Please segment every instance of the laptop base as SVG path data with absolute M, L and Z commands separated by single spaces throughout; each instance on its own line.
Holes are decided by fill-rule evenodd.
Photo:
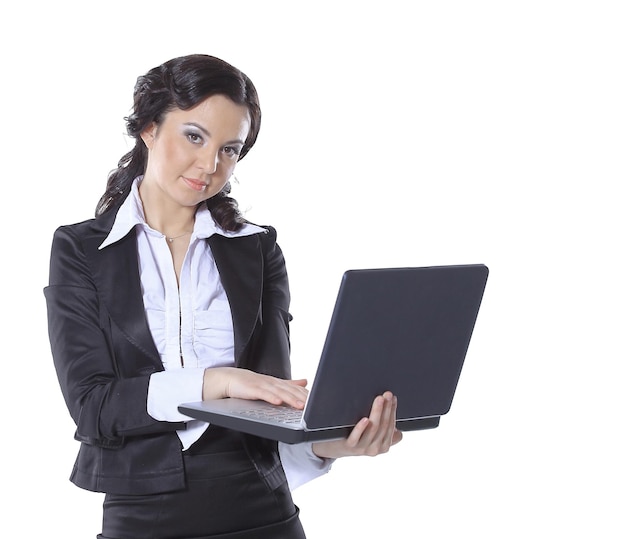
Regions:
M 226 428 L 231 428 L 249 434 L 291 444 L 346 438 L 352 430 L 354 426 L 349 426 L 317 430 L 305 430 L 299 425 L 281 424 L 277 425 L 261 420 L 255 420 L 250 418 L 244 422 L 239 418 L 209 410 L 217 403 L 227 406 L 237 403 L 241 399 L 222 399 L 218 401 L 206 401 L 182 404 L 177 408 L 180 412 L 190 417 Z M 429 417 L 398 421 L 397 428 L 404 432 L 419 430 L 433 429 L 439 425 L 440 417 Z

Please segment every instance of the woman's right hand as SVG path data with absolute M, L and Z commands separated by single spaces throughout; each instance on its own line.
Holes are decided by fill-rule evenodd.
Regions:
M 233 397 L 254 400 L 263 400 L 269 403 L 277 405 L 283 404 L 300 409 L 304 408 L 308 393 L 306 379 L 292 380 L 286 380 L 235 367 L 205 368 L 203 386 L 203 400 L 207 400 Z

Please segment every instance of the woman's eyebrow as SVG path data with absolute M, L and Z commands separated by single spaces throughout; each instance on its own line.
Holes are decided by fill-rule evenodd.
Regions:
M 203 132 L 206 136 L 211 137 L 211 135 L 209 131 L 199 124 L 198 124 L 194 122 L 187 122 L 183 125 L 187 126 L 191 126 L 196 128 Z
M 210 138 L 211 137 L 211 133 L 201 125 L 194 122 L 187 122 L 183 125 L 194 127 L 198 129 L 203 132 L 206 136 Z M 241 145 L 245 144 L 245 142 L 239 139 L 233 139 L 235 140 L 228 141 L 227 144 L 241 144 Z

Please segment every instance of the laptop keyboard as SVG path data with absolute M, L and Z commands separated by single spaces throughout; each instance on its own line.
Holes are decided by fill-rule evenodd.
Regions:
M 302 417 L 302 410 L 297 409 L 287 406 L 276 406 L 260 409 L 253 409 L 241 410 L 239 414 L 255 419 L 268 420 L 275 422 L 289 424 L 300 424 Z

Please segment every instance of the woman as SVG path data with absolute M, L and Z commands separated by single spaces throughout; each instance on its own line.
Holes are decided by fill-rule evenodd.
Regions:
M 307 397 L 306 380 L 291 380 L 289 357 L 289 292 L 284 260 L 273 228 L 257 226 L 244 220 L 229 192 L 233 170 L 254 144 L 260 127 L 261 114 L 256 90 L 249 78 L 228 63 L 208 55 L 192 55 L 171 60 L 139 77 L 135 88 L 133 113 L 127 118 L 128 133 L 137 143 L 111 173 L 93 219 L 56 230 L 52 246 L 49 285 L 46 290 L 51 347 L 60 385 L 81 445 L 70 479 L 81 488 L 105 493 L 101 539 L 305 537 L 289 490 L 326 472 L 336 457 L 384 453 L 402 437 L 395 427 L 396 398 L 389 393 L 376 397 L 369 417 L 361 420 L 346 440 L 288 446 L 192 420 L 176 411 L 179 402 L 239 396 L 302 408 Z

